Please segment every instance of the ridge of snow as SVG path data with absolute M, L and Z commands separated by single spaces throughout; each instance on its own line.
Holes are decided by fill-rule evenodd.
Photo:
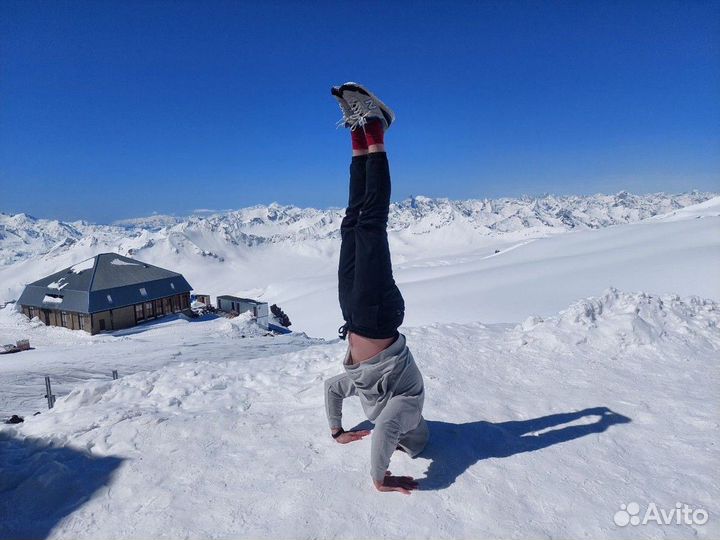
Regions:
M 516 328 L 522 343 L 547 339 L 574 345 L 591 344 L 595 349 L 614 350 L 637 346 L 669 346 L 703 348 L 709 352 L 720 351 L 720 304 L 713 300 L 693 296 L 683 299 L 677 294 L 654 295 L 642 292 L 628 293 L 610 287 L 599 297 L 591 297 L 577 301 L 556 316 L 545 319 L 537 316 L 530 317 Z

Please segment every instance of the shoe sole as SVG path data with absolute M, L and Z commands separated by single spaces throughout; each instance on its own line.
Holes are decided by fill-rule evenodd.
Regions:
M 376 101 L 380 105 L 380 109 L 384 116 L 387 123 L 387 130 L 395 120 L 394 112 L 381 100 L 370 91 L 368 89 L 357 83 L 350 82 L 342 85 L 337 89 L 341 97 L 344 90 L 355 91 L 364 94 Z M 332 93 L 335 95 L 334 91 L 337 87 L 333 87 Z

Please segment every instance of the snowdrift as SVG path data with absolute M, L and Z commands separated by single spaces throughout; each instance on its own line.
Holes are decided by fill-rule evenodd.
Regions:
M 530 317 L 517 328 L 523 340 L 549 340 L 560 341 L 568 345 L 586 344 L 598 350 L 616 350 L 634 346 L 671 347 L 678 351 L 698 349 L 711 352 L 720 350 L 720 306 L 715 301 L 694 296 L 683 300 L 677 295 L 652 295 L 645 293 L 626 293 L 610 287 L 602 296 L 578 301 L 555 317 L 544 320 L 540 317 Z

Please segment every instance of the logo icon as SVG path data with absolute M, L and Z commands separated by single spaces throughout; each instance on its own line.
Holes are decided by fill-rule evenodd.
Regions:
M 709 514 L 704 508 L 694 508 L 687 504 L 679 502 L 675 503 L 674 507 L 668 508 L 659 507 L 655 502 L 650 502 L 641 517 L 641 505 L 635 502 L 629 503 L 620 505 L 620 510 L 615 513 L 613 517 L 614 522 L 618 527 L 645 525 L 649 523 L 654 523 L 658 525 L 703 525 L 707 523 L 709 519 Z
M 621 504 L 620 511 L 616 512 L 613 519 L 616 525 L 623 527 L 629 524 L 636 525 L 640 525 L 640 518 L 638 515 L 640 511 L 640 507 L 638 503 L 634 502 L 630 502 L 629 504 Z

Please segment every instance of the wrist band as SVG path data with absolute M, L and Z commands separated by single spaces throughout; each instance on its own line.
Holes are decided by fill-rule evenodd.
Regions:
M 341 434 L 345 433 L 345 432 L 341 426 L 339 430 L 335 433 L 330 435 L 335 439 L 337 439 Z

